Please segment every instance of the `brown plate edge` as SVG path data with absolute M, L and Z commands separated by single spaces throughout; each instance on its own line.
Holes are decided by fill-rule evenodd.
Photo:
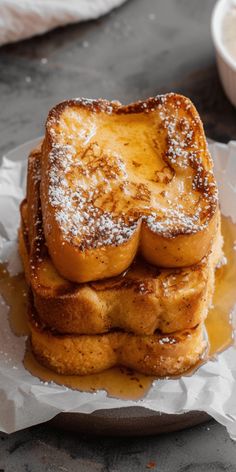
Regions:
M 140 436 L 157 435 L 165 433 L 174 432 L 178 431 L 208 422 L 211 418 L 207 413 L 198 411 L 193 411 L 177 415 L 160 413 L 140 407 L 125 407 L 127 408 L 100 410 L 90 414 L 78 413 L 61 413 L 48 422 L 51 427 L 68 431 L 80 434 L 96 435 L 103 436 Z

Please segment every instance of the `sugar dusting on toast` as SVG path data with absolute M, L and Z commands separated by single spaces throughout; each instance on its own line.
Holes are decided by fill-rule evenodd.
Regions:
M 119 245 L 129 239 L 136 228 L 138 224 L 133 221 L 131 225 L 131 217 L 126 224 L 124 215 L 115 218 L 108 212 L 106 212 L 99 208 L 94 206 L 94 200 L 96 196 L 97 189 L 88 192 L 80 186 L 72 190 L 64 176 L 72 171 L 73 161 L 72 156 L 75 151 L 71 146 L 61 147 L 56 144 L 51 152 L 49 157 L 52 162 L 52 166 L 49 174 L 50 178 L 49 200 L 51 205 L 57 209 L 56 214 L 56 219 L 65 235 L 77 236 L 81 232 L 84 236 L 84 242 L 81 242 L 81 249 L 87 246 L 92 247 L 99 247 L 103 245 L 115 244 Z M 58 174 L 58 160 L 60 161 L 62 172 Z
M 141 220 L 146 223 L 151 230 L 166 237 L 171 237 L 181 234 L 193 234 L 207 227 L 216 209 L 218 200 L 217 188 L 212 171 L 212 166 L 200 120 L 189 99 L 172 94 L 168 94 L 122 108 L 118 102 L 83 100 L 68 102 L 59 113 L 52 113 L 47 124 L 51 140 L 51 149 L 49 155 L 49 201 L 55 212 L 55 218 L 63 233 L 64 239 L 69 241 L 77 239 L 80 249 L 100 247 L 110 245 L 121 245 L 131 237 Z M 122 129 L 119 143 L 111 143 L 110 148 L 105 146 L 101 137 L 104 133 L 104 127 L 113 119 L 116 126 L 120 126 L 121 116 L 130 119 L 130 132 L 133 133 L 132 122 L 137 117 L 134 127 L 139 125 L 139 120 L 142 115 L 144 129 L 143 136 L 149 145 L 143 151 L 143 161 L 137 143 L 125 139 L 126 129 Z M 147 132 L 149 124 L 148 120 L 156 126 L 154 139 L 150 140 Z M 100 116 L 106 120 L 99 135 L 99 125 L 96 130 L 96 119 Z M 131 162 L 122 157 L 128 155 L 130 142 L 135 151 Z M 156 169 L 154 163 L 152 174 L 148 168 L 149 158 L 154 159 L 156 155 L 157 160 Z M 84 110 L 88 113 L 87 128 L 83 122 Z M 171 191 L 177 181 L 175 195 Z M 70 124 L 66 124 L 69 116 Z

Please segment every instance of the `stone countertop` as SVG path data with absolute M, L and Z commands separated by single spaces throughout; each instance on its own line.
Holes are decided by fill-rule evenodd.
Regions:
M 210 17 L 215 0 L 129 0 L 125 5 L 100 20 L 58 29 L 40 37 L 0 48 L 0 154 L 43 133 L 43 124 L 50 106 L 66 98 L 79 96 L 112 98 L 126 102 L 169 91 L 180 92 L 190 97 L 199 109 L 208 137 L 226 142 L 236 137 L 236 111 L 228 102 L 222 90 L 217 73 L 210 31 Z M 155 470 L 165 472 L 236 471 L 236 445 L 229 438 L 223 427 L 213 422 L 185 431 L 159 437 L 124 439 L 89 438 L 51 429 L 45 424 L 10 435 L 0 434 L 0 472 L 88 471 L 117 472 Z
M 223 141 L 236 138 L 236 111 L 226 99 L 219 82 L 210 31 L 210 17 L 215 0 L 129 0 L 126 4 L 101 19 L 56 30 L 43 36 L 0 48 L 0 154 L 43 133 L 43 126 L 49 107 L 69 97 L 103 97 L 128 102 L 167 91 L 176 91 L 187 95 L 194 101 L 201 115 L 208 136 Z
M 236 444 L 231 441 L 223 428 L 213 421 L 205 425 L 179 432 L 165 435 L 145 438 L 106 438 L 100 437 L 94 438 L 82 436 L 51 429 L 46 425 L 37 426 L 8 436 L 0 434 L 0 472 L 11 472 L 146 472 L 150 471 L 157 472 L 236 472 Z

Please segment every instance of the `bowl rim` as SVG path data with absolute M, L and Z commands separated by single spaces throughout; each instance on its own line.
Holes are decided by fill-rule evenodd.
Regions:
M 212 13 L 211 22 L 211 31 L 214 45 L 216 50 L 224 60 L 230 68 L 236 72 L 236 60 L 233 59 L 227 49 L 224 45 L 221 34 L 222 21 L 224 17 L 225 13 L 230 7 L 231 0 L 218 0 L 215 5 Z

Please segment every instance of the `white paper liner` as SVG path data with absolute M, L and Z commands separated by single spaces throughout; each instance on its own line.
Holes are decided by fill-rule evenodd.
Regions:
M 99 391 L 95 393 L 81 393 L 53 383 L 45 384 L 25 370 L 22 361 L 25 350 L 25 338 L 14 336 L 10 329 L 7 316 L 8 308 L 0 298 L 0 430 L 9 433 L 43 422 L 52 418 L 60 412 L 69 412 L 90 413 L 96 410 L 133 406 L 141 406 L 155 411 L 172 414 L 179 414 L 193 410 L 205 411 L 223 425 L 225 425 L 231 437 L 236 440 L 236 347 L 229 348 L 215 359 L 202 366 L 191 376 L 183 377 L 179 379 L 157 380 L 144 399 L 137 401 L 124 400 L 108 397 L 105 391 Z M 20 264 L 16 247 L 17 228 L 19 223 L 19 215 L 18 206 L 25 193 L 25 182 L 26 160 L 28 153 L 40 140 L 34 140 L 16 149 L 3 158 L 0 171 L 0 260 L 8 260 L 11 274 L 19 272 Z M 236 224 L 236 142 L 231 142 L 227 145 L 212 143 L 209 147 L 215 162 L 215 174 L 219 185 L 221 208 L 224 215 L 230 216 Z M 236 307 L 234 307 L 233 322 L 236 327 Z

